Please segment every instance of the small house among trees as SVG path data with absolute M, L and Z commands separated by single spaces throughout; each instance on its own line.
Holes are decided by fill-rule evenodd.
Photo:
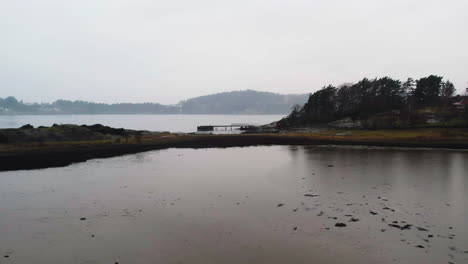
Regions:
M 460 101 L 453 103 L 457 110 L 463 112 L 468 110 L 468 88 L 466 88 L 466 91 L 461 101 Z

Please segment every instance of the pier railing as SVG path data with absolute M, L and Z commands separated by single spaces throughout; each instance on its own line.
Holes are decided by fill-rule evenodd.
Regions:
M 197 127 L 197 131 L 208 131 L 225 130 L 225 131 L 229 130 L 238 129 L 242 130 L 250 127 L 254 127 L 256 125 L 251 124 L 241 123 L 232 123 L 234 124 L 226 125 L 205 125 L 199 126 Z

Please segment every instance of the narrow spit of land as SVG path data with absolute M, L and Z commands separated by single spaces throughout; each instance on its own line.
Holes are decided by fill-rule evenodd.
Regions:
M 103 158 L 152 150 L 172 148 L 192 148 L 237 147 L 267 145 L 358 145 L 392 147 L 468 149 L 468 129 L 454 129 L 426 128 L 424 129 L 387 130 L 331 130 L 323 132 L 309 133 L 297 133 L 293 132 L 279 133 L 268 133 L 225 135 L 205 135 L 161 133 L 150 133 L 122 138 L 113 138 L 93 140 L 65 141 L 49 141 L 41 142 L 17 140 L 11 143 L 0 143 L 0 171 L 31 169 L 66 166 L 73 163 L 80 162 L 95 158 Z

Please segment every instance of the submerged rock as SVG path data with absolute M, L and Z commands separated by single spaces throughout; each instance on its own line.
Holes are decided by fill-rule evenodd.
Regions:
M 345 227 L 348 226 L 344 223 L 336 223 L 335 226 L 338 227 Z
M 387 207 L 384 207 L 383 210 L 389 210 L 393 212 L 395 212 L 395 210 L 391 208 Z
M 407 230 L 411 229 L 412 225 L 408 224 L 407 224 L 403 226 L 401 226 L 397 224 L 389 224 L 389 226 L 397 228 L 401 230 Z

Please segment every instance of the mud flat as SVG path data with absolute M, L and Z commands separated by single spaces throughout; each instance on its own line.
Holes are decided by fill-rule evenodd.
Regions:
M 59 168 L 0 172 L 0 234 L 0 263 L 128 263 L 139 264 L 162 263 L 256 263 L 260 264 L 305 263 L 357 264 L 364 263 L 388 264 L 392 263 L 411 264 L 468 263 L 468 231 L 466 227 L 468 191 L 468 174 L 468 151 L 436 149 L 413 149 L 331 145 L 313 146 L 289 145 L 198 149 L 178 148 L 151 151 L 103 159 L 95 159 Z

